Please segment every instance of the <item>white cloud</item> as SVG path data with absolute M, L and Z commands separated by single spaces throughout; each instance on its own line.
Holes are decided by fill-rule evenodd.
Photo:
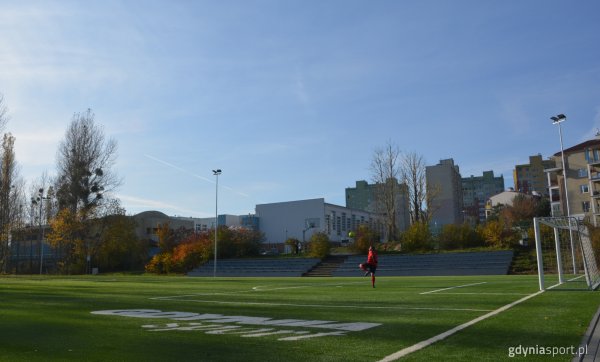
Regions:
M 56 152 L 61 139 L 65 134 L 61 131 L 43 131 L 34 133 L 26 132 L 16 132 L 12 134 L 16 137 L 15 146 L 15 153 L 19 163 L 38 166 L 48 166 L 54 163 Z

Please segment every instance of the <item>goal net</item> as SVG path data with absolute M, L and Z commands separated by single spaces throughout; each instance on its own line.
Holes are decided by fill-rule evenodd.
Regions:
M 600 284 L 600 273 L 598 269 L 599 259 L 592 246 L 588 229 L 582 220 L 572 217 L 539 217 L 534 219 L 534 226 L 539 283 L 540 290 L 554 288 L 569 283 L 569 288 L 577 288 L 581 286 L 595 290 Z

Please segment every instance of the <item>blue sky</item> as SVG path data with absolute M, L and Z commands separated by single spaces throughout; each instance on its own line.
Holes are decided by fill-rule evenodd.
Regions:
M 12 116 L 7 128 L 16 138 L 16 155 L 24 178 L 29 181 L 55 172 L 55 153 L 73 114 L 91 108 L 107 134 L 118 142 L 119 150 L 115 172 L 125 180 L 117 194 L 130 214 L 154 208 L 171 215 L 206 217 L 214 215 L 215 187 L 212 169 L 224 170 L 219 179 L 219 213 L 242 214 L 253 212 L 255 204 L 323 197 L 327 202 L 344 205 L 344 188 L 354 186 L 356 180 L 370 180 L 369 166 L 374 149 L 391 140 L 403 151 L 421 153 L 429 166 L 452 157 L 465 177 L 491 170 L 505 178 L 506 187 L 512 186 L 512 168 L 538 153 L 546 157 L 560 150 L 558 131 L 548 118 L 562 112 L 569 118 L 563 125 L 565 148 L 593 137 L 600 124 L 600 2 L 591 0 L 571 1 L 290 1 L 139 1 L 0 1 L 0 89 Z

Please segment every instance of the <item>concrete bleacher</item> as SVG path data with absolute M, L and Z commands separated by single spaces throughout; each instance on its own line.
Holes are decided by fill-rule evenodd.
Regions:
M 467 275 L 507 275 L 513 256 L 513 251 L 493 251 L 491 252 L 466 252 L 411 255 L 407 254 L 397 255 L 378 255 L 377 276 L 444 276 Z M 355 255 L 348 257 L 345 261 L 337 270 L 333 271 L 332 276 L 360 276 L 364 273 L 358 268 L 358 264 L 366 262 L 366 255 Z
M 299 277 L 312 268 L 322 260 L 315 258 L 245 258 L 243 259 L 223 259 L 217 260 L 217 276 L 224 277 Z M 211 260 L 201 266 L 187 273 L 188 276 L 207 277 L 212 277 L 214 272 L 214 261 Z

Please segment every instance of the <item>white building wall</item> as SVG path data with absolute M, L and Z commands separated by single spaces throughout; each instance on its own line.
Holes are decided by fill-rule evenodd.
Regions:
M 265 243 L 284 243 L 287 238 L 293 238 L 307 242 L 314 233 L 323 232 L 327 234 L 330 241 L 339 242 L 349 240 L 348 233 L 357 229 L 359 224 L 367 224 L 374 228 L 381 224 L 375 225 L 375 214 L 345 207 L 326 203 L 323 198 L 304 200 L 256 205 L 256 213 L 260 221 L 260 230 L 265 236 Z M 375 230 L 381 231 L 379 227 Z
M 187 220 L 194 223 L 194 229 L 196 232 L 205 231 L 214 228 L 215 224 L 215 217 L 200 218 L 186 217 L 175 217 L 176 219 L 183 220 Z M 241 226 L 241 216 L 235 215 L 223 214 L 219 214 L 219 226 L 225 225 L 229 227 L 237 227 Z
M 323 230 L 328 236 L 330 240 L 336 242 L 349 241 L 348 233 L 351 231 L 356 231 L 361 224 L 366 224 L 372 229 L 382 234 L 383 237 L 383 227 L 382 220 L 377 220 L 377 214 L 331 204 L 325 204 L 325 222 Z
M 284 243 L 287 238 L 295 238 L 301 241 L 303 240 L 303 232 L 305 229 L 305 241 L 308 241 L 315 232 L 323 231 L 324 223 L 324 207 L 325 203 L 323 198 L 313 199 L 256 205 L 256 214 L 259 218 L 260 231 L 265 234 L 265 241 L 268 243 Z M 307 223 L 311 221 L 315 223 L 314 227 L 307 230 Z

